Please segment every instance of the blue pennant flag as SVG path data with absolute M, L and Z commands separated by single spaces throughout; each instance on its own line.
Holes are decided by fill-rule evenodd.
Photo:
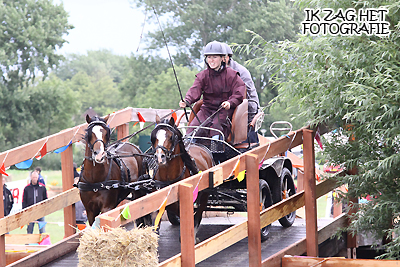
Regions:
M 93 224 L 92 225 L 92 229 L 99 229 L 100 227 L 100 218 L 99 217 L 95 217 L 95 220 Z
M 62 147 L 55 150 L 54 149 L 54 153 L 58 153 L 57 154 L 62 152 L 66 150 L 71 143 L 72 145 L 72 140 L 71 140 L 68 145 Z
M 42 221 L 38 221 L 39 230 L 40 229 L 42 229 L 47 223 L 48 222 Z
M 15 166 L 19 169 L 27 169 L 32 166 L 33 161 L 32 159 L 28 159 L 28 160 L 15 164 Z

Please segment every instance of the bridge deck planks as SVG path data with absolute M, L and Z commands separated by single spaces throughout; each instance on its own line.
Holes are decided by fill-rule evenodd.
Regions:
M 263 260 L 306 236 L 305 220 L 301 219 L 296 219 L 294 225 L 288 228 L 284 228 L 277 222 L 273 223 L 270 234 L 270 238 L 265 242 L 261 244 L 262 256 Z M 235 244 L 227 249 L 220 252 L 202 262 L 195 265 L 199 267 L 220 266 L 248 266 L 248 244 L 246 238 Z M 161 262 L 179 253 L 180 253 L 179 232 L 179 227 L 173 226 L 168 222 L 161 222 L 159 245 L 159 261 Z M 206 239 L 228 228 L 242 219 L 239 217 L 233 217 L 229 219 L 225 217 L 218 217 L 216 218 L 204 218 L 198 234 L 201 241 Z M 43 266 L 52 267 L 78 266 L 78 258 L 77 253 L 70 253 L 65 255 L 57 260 Z M 318 222 L 320 227 L 328 223 L 330 220 L 319 220 Z M 126 229 L 131 229 L 134 224 L 129 224 Z

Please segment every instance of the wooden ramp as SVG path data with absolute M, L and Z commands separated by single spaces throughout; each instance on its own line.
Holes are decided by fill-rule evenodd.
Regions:
M 295 223 L 291 227 L 287 228 L 282 227 L 278 222 L 273 223 L 269 239 L 262 244 L 262 258 L 265 259 L 294 244 L 304 239 L 306 235 L 305 220 L 301 219 L 296 219 Z M 248 253 L 248 242 L 246 238 L 230 247 L 195 265 L 201 267 L 212 266 L 249 266 Z M 161 262 L 179 253 L 180 253 L 179 232 L 179 227 L 173 226 L 168 221 L 162 221 L 160 230 L 159 251 L 159 261 Z M 243 217 L 214 217 L 210 218 L 204 218 L 198 234 L 201 241 L 211 237 L 216 234 L 227 229 L 235 224 L 243 221 Z M 78 258 L 77 253 L 73 251 L 43 266 L 52 267 L 78 266 Z M 325 226 L 333 220 L 318 220 L 320 227 Z M 130 230 L 134 224 L 129 224 L 125 227 Z

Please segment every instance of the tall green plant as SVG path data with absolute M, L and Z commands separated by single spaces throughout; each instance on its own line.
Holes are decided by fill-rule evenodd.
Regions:
M 316 8 L 370 8 L 387 7 L 390 13 L 385 16 L 390 23 L 390 37 L 365 36 L 318 36 L 314 37 L 302 36 L 295 42 L 286 41 L 277 43 L 268 42 L 255 33 L 251 43 L 242 49 L 259 49 L 261 56 L 252 62 L 261 68 L 275 72 L 273 82 L 279 89 L 279 98 L 301 109 L 297 116 L 306 118 L 309 124 L 327 123 L 336 129 L 330 142 L 325 142 L 325 155 L 332 163 L 343 164 L 347 169 L 358 168 L 358 174 L 344 176 L 340 182 L 348 184 L 348 191 L 345 195 L 346 198 L 372 196 L 368 203 L 358 205 L 359 210 L 353 217 L 353 222 L 348 229 L 356 231 L 369 232 L 379 241 L 385 236 L 400 236 L 400 230 L 398 220 L 400 205 L 399 197 L 400 157 L 399 151 L 400 125 L 399 93 L 400 69 L 399 1 L 375 1 L 371 2 L 346 0 L 334 1 L 313 0 L 315 1 L 296 1 L 301 7 Z M 397 259 L 400 255 L 399 238 L 397 237 L 383 247 L 387 250 L 383 257 Z

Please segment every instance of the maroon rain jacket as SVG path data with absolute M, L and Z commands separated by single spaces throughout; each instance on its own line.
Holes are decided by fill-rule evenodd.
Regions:
M 232 127 L 230 123 L 235 108 L 242 102 L 245 97 L 245 84 L 239 76 L 238 72 L 231 68 L 227 68 L 223 65 L 222 69 L 218 72 L 208 67 L 208 64 L 206 69 L 197 74 L 194 83 L 185 96 L 185 100 L 191 104 L 195 103 L 203 94 L 203 104 L 197 114 L 198 117 L 202 123 L 214 113 L 218 109 L 222 102 L 227 101 L 230 103 L 230 110 L 221 109 L 214 117 L 210 118 L 204 126 L 218 129 L 222 131 L 227 139 Z M 209 137 L 218 134 L 215 132 L 210 133 L 203 131 L 199 131 L 196 135 Z M 200 125 L 199 121 L 195 117 L 189 126 L 196 126 Z M 194 129 L 189 129 L 187 133 L 189 134 Z M 229 122 L 227 119 L 228 116 Z

